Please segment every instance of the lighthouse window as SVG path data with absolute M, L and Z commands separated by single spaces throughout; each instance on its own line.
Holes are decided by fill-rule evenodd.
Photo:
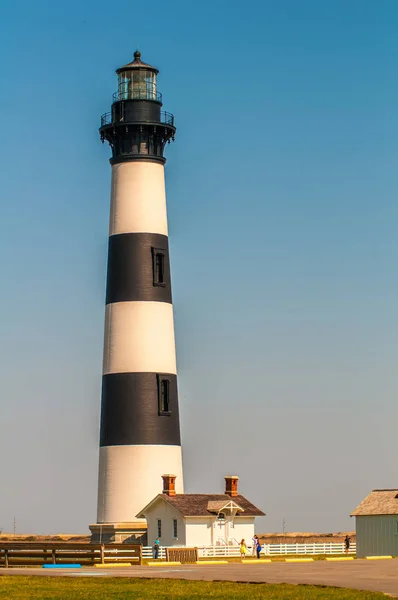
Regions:
M 156 279 L 158 283 L 164 283 L 164 255 L 157 252 L 156 257 Z
M 161 412 L 169 412 L 169 381 L 165 380 L 162 380 L 161 385 Z
M 118 92 L 118 100 L 139 99 L 157 100 L 156 78 L 156 74 L 151 71 L 140 69 L 138 70 L 133 70 L 123 71 L 119 73 Z
M 170 414 L 170 380 L 160 375 L 158 377 L 158 384 L 159 406 L 159 414 Z
M 165 286 L 166 282 L 165 281 L 165 252 L 159 249 L 154 248 L 152 249 L 153 255 L 153 282 L 155 286 Z

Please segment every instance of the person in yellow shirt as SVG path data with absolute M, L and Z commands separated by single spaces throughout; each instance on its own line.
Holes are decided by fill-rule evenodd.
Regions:
M 244 539 L 242 539 L 240 545 L 240 551 L 241 559 L 244 559 L 248 551 L 246 544 Z

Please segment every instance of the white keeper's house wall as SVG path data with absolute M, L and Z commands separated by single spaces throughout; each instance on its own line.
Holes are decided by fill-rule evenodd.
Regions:
M 225 524 L 221 523 L 221 536 L 220 532 L 220 521 L 215 517 L 184 517 L 176 510 L 165 502 L 159 500 L 147 516 L 148 534 L 148 544 L 152 545 L 158 534 L 158 524 L 160 519 L 162 535 L 159 539 L 162 546 L 184 546 L 188 547 L 222 545 L 233 545 L 239 543 L 241 539 L 245 539 L 247 544 L 250 545 L 254 534 L 254 518 L 237 517 L 233 520 L 228 520 L 226 533 L 223 529 Z M 177 538 L 174 537 L 174 519 L 177 519 Z
M 398 489 L 376 489 L 371 492 L 352 513 L 351 516 L 355 516 L 356 522 L 356 554 L 359 559 L 368 556 L 398 556 Z
M 233 528 L 229 532 L 229 539 L 235 538 L 240 544 L 241 539 L 245 539 L 246 544 L 249 546 L 252 544 L 252 539 L 255 533 L 255 521 L 254 517 L 237 516 L 234 520 L 233 524 Z
M 214 518 L 208 517 L 185 517 L 186 546 L 189 547 L 208 546 L 213 545 L 211 540 L 212 526 Z
M 215 517 L 206 518 L 198 517 L 185 517 L 186 529 L 186 547 L 198 546 L 232 545 L 240 543 L 241 539 L 245 539 L 247 545 L 250 545 L 255 532 L 254 523 L 254 517 L 244 517 L 238 516 L 234 518 L 227 518 L 225 522 L 221 522 Z
M 184 519 L 180 513 L 175 508 L 159 499 L 148 513 L 146 519 L 147 520 L 148 534 L 147 543 L 152 546 L 155 540 L 158 536 L 158 521 L 161 520 L 161 535 L 159 539 L 161 546 L 186 546 L 185 526 Z M 174 519 L 177 519 L 177 538 L 174 537 Z

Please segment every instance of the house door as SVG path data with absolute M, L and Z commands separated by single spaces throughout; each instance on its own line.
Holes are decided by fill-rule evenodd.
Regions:
M 216 537 L 215 543 L 218 545 L 228 545 L 228 523 L 223 513 L 220 513 L 216 522 L 216 532 L 215 539 Z

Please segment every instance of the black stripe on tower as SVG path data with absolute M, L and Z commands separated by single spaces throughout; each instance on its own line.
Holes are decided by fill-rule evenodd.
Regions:
M 177 391 L 177 378 L 175 374 L 137 373 L 117 373 L 103 376 L 102 391 L 100 446 L 121 445 L 143 445 L 147 444 L 172 445 L 181 445 Z
M 153 233 L 127 233 L 110 236 L 109 241 L 106 304 L 127 301 L 151 301 L 172 303 L 168 240 L 167 236 Z

